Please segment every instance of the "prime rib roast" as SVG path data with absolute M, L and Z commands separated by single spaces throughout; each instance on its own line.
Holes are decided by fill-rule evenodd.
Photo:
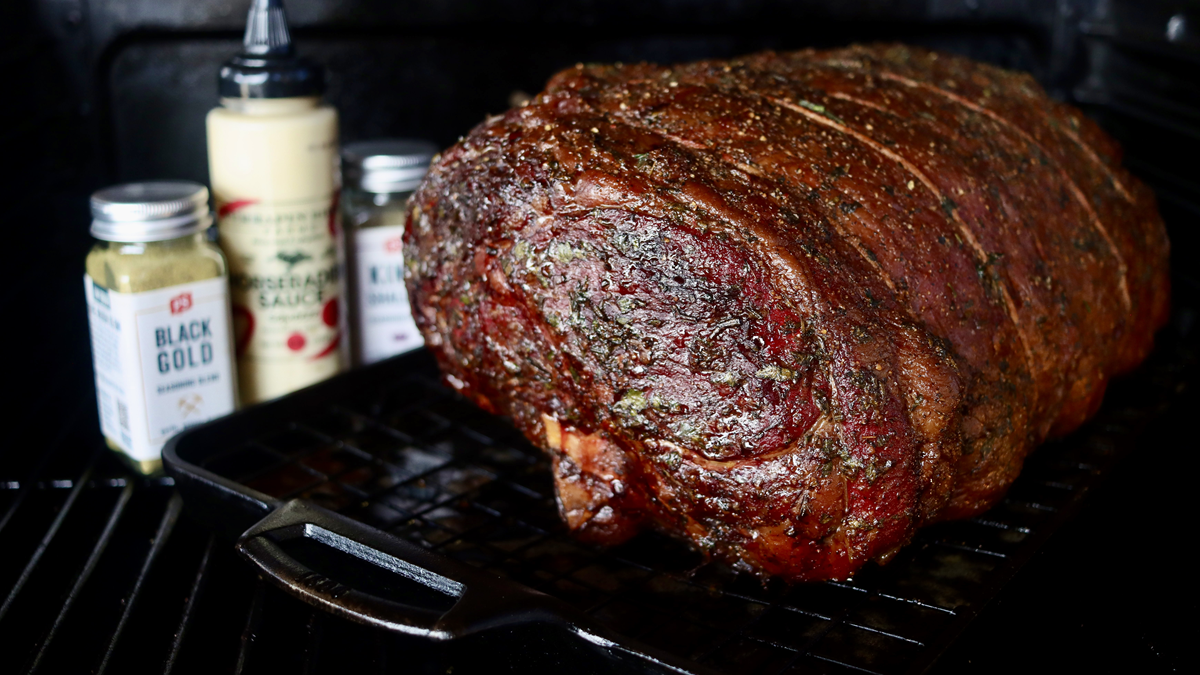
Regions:
M 650 527 L 677 537 L 737 568 L 797 581 L 848 577 L 869 560 L 887 561 L 925 523 L 977 515 L 1002 498 L 1032 447 L 1078 426 L 1099 407 L 1108 380 L 1142 361 L 1169 312 L 1168 241 L 1151 191 L 1120 166 L 1120 147 L 1076 109 L 1049 99 L 1031 77 L 953 56 L 897 45 L 869 45 L 675 65 L 580 65 L 557 74 L 531 102 L 487 120 L 440 157 L 411 201 L 405 244 L 408 286 L 418 324 L 450 385 L 488 411 L 508 416 L 529 439 L 550 453 L 560 511 L 569 529 L 588 542 L 614 544 Z

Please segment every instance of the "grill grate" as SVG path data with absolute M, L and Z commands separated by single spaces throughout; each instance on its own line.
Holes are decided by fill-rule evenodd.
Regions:
M 258 580 L 227 545 L 181 513 L 181 503 L 169 478 L 144 479 L 129 472 L 90 434 L 69 434 L 51 451 L 32 457 L 0 456 L 0 633 L 0 671 L 7 673 L 278 673 L 280 664 L 299 673 L 337 673 L 350 662 L 358 673 L 388 673 L 387 663 L 403 662 L 401 655 L 427 663 L 431 673 L 444 658 L 420 645 L 331 617 L 309 607 Z M 341 650 L 352 650 L 354 657 L 346 660 Z
M 1049 444 L 1034 454 L 1004 502 L 979 518 L 927 528 L 887 566 L 868 566 L 852 581 L 790 587 L 737 574 L 663 536 L 649 532 L 612 549 L 592 548 L 570 538 L 557 514 L 547 459 L 507 424 L 482 412 L 437 383 L 434 367 L 424 360 L 422 369 L 346 400 L 332 401 L 322 413 L 297 419 L 237 444 L 203 462 L 207 470 L 279 499 L 303 498 L 467 564 L 490 570 L 570 603 L 617 632 L 715 670 L 755 673 L 862 672 L 885 674 L 918 670 L 929 664 L 1069 514 L 1172 389 L 1159 368 L 1145 368 L 1141 377 L 1124 383 L 1100 417 L 1066 441 Z

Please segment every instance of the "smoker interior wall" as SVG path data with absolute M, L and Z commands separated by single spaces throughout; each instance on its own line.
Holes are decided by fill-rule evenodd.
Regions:
M 1118 33 L 1114 35 L 1096 36 L 1087 42 L 1090 66 L 1088 75 L 1071 89 L 1071 98 L 1123 144 L 1125 167 L 1154 188 L 1171 240 L 1173 273 L 1194 274 L 1189 260 L 1200 247 L 1200 233 L 1193 225 L 1200 216 L 1200 164 L 1193 160 L 1200 152 L 1200 78 L 1196 74 L 1200 68 L 1200 48 L 1168 49 L 1170 42 L 1146 43 Z M 1194 25 L 1200 34 L 1200 12 L 1196 12 Z

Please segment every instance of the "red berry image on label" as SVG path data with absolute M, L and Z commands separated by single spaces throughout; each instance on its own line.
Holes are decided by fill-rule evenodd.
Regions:
M 336 297 L 328 301 L 324 306 L 322 312 L 322 319 L 325 324 L 330 327 L 333 327 L 337 325 L 339 317 L 338 306 L 338 301 Z
M 232 312 L 234 327 L 236 354 L 240 356 L 245 353 L 255 329 L 255 321 L 254 316 L 248 308 L 233 303 L 232 308 Z
M 246 207 L 257 203 L 258 200 L 246 199 L 244 200 L 238 200 L 221 205 L 218 209 L 218 218 L 222 218 Z
M 328 228 L 329 234 L 336 237 L 338 233 L 339 212 L 338 208 L 340 200 L 340 193 L 335 191 L 332 201 L 328 217 Z
M 340 342 L 341 334 L 339 330 L 334 336 L 334 337 L 327 347 L 315 355 L 311 357 L 311 360 L 316 361 L 334 353 Z
M 301 333 L 297 332 L 288 337 L 287 344 L 288 348 L 294 351 L 299 351 L 304 348 L 306 341 L 305 337 Z

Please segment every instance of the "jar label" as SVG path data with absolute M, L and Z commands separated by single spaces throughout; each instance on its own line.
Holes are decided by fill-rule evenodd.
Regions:
M 234 411 L 236 382 L 233 373 L 227 285 L 224 276 L 140 293 L 121 293 L 103 288 L 84 275 L 99 411 L 102 433 L 137 461 L 157 459 L 166 440 L 185 429 Z
M 287 203 L 234 202 L 221 206 L 218 212 L 220 240 L 229 260 L 231 294 L 243 401 L 251 403 L 279 396 L 329 377 L 340 370 L 342 360 L 340 351 L 339 266 L 336 231 L 339 217 L 332 198 Z
M 395 225 L 361 229 L 356 232 L 355 241 L 359 325 L 358 330 L 363 362 L 369 364 L 422 346 L 424 341 L 413 319 L 404 281 L 403 239 L 404 225 Z

